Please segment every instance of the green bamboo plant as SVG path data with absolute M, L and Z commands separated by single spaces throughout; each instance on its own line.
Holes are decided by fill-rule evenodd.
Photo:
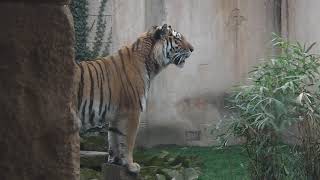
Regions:
M 309 53 L 315 43 L 308 47 L 304 46 L 297 42 L 292 43 L 276 35 L 272 42 L 279 54 L 266 60 L 256 67 L 250 72 L 249 85 L 236 87 L 228 99 L 229 107 L 233 112 L 233 120 L 230 126 L 231 134 L 237 137 L 241 137 L 245 139 L 245 149 L 248 154 L 249 160 L 248 169 L 252 179 L 292 179 L 301 178 L 320 179 L 319 175 L 320 155 L 319 135 L 320 127 L 320 99 L 319 56 Z M 297 145 L 290 149 L 283 142 L 281 137 L 283 133 L 288 131 L 290 126 L 298 126 L 299 133 L 295 136 Z

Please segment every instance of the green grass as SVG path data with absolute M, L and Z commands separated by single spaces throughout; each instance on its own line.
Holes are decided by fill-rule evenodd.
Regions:
M 164 150 L 169 152 L 173 154 L 179 154 L 185 156 L 199 156 L 203 163 L 201 170 L 202 174 L 199 180 L 244 180 L 249 179 L 246 172 L 246 168 L 247 160 L 246 155 L 243 151 L 240 146 L 232 146 L 221 149 L 214 147 L 178 147 L 168 147 L 154 148 L 143 151 L 136 152 L 136 156 L 144 154 L 142 155 L 148 156 L 153 155 L 159 153 Z

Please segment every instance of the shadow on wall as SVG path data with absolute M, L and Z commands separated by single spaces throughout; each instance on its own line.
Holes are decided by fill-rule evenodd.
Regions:
M 161 123 L 160 120 L 155 124 L 150 125 L 146 128 L 142 128 L 139 133 L 140 140 L 137 146 L 140 147 L 150 147 L 165 144 L 200 146 L 221 145 L 218 136 L 225 132 L 229 113 L 225 106 L 225 99 L 227 95 L 226 93 L 215 94 L 211 93 L 205 93 L 197 95 L 183 98 L 175 104 L 176 116 L 172 121 L 165 121 Z M 236 144 L 240 142 L 238 139 L 230 139 L 229 144 Z
M 192 110 L 204 111 L 209 110 L 207 109 L 211 106 L 214 107 L 220 111 L 222 111 L 224 110 L 225 102 L 226 93 L 214 94 L 216 93 L 202 93 L 204 94 L 197 95 L 195 96 L 182 98 L 181 100 L 176 103 L 176 106 L 177 110 L 180 114 L 184 114 L 187 112 L 194 111 Z
M 171 144 L 172 145 L 185 145 L 185 143 L 184 134 L 179 131 L 177 131 L 178 127 L 176 126 L 170 126 L 167 124 L 162 124 L 164 125 L 153 126 L 146 129 L 143 129 L 139 131 L 140 142 L 139 140 L 137 143 L 137 148 L 145 148 L 145 147 L 149 148 L 149 147 L 165 145 L 166 146 Z M 168 142 L 168 138 L 174 141 L 169 141 L 172 143 L 168 143 Z
M 205 93 L 198 95 L 184 98 L 177 103 L 176 106 L 177 112 L 179 117 L 190 124 L 189 127 L 185 127 L 184 140 L 188 145 L 196 145 L 205 146 L 216 145 L 220 145 L 219 136 L 225 132 L 229 120 L 228 118 L 230 113 L 226 107 L 226 102 L 225 100 L 228 94 L 224 92 L 219 94 L 213 93 Z M 230 144 L 236 144 L 240 142 L 238 139 L 230 140 Z
M 222 119 L 225 115 L 225 101 L 226 93 L 222 93 L 218 94 L 214 93 L 204 93 L 202 94 L 197 95 L 190 97 L 186 97 L 177 102 L 175 106 L 177 111 L 178 116 L 182 117 L 183 119 L 187 119 L 191 122 L 194 122 L 194 125 L 201 124 L 209 124 L 213 123 L 213 120 L 217 120 L 218 121 L 214 121 L 216 123 Z

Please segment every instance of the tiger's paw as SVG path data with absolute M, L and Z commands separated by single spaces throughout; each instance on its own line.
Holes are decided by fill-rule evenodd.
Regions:
M 137 163 L 130 163 L 129 165 L 128 163 L 128 168 L 129 172 L 136 174 L 138 174 L 140 171 L 140 165 Z

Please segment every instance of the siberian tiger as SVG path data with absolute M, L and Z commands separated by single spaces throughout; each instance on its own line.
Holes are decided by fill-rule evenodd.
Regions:
M 154 26 L 148 31 L 140 36 L 132 45 L 121 48 L 118 52 L 105 58 L 101 58 L 91 61 L 84 61 L 77 63 L 76 73 L 77 95 L 76 101 L 77 111 L 77 115 L 81 120 L 81 132 L 94 128 L 103 126 L 108 122 L 108 134 L 109 152 L 108 163 L 112 163 L 127 167 L 130 172 L 137 173 L 140 171 L 140 166 L 136 163 L 134 163 L 132 155 L 140 117 L 140 113 L 145 109 L 146 103 L 147 93 L 149 89 L 151 80 L 162 70 L 170 64 L 174 64 L 182 68 L 185 62 L 195 48 L 188 42 L 183 35 L 165 24 L 160 27 Z

